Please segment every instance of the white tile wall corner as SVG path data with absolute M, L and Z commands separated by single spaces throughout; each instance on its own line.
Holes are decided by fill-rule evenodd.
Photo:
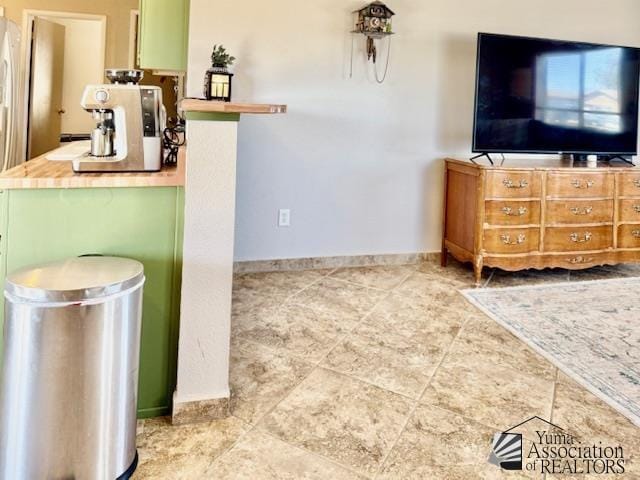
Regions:
M 177 384 L 174 403 L 183 403 L 228 397 L 229 350 L 233 261 L 236 164 L 237 122 L 187 121 L 187 152 L 185 197 L 183 265 Z

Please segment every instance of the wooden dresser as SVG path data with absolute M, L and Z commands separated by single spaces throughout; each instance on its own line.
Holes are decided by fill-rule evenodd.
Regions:
M 511 271 L 532 268 L 560 267 L 571 269 L 578 269 L 607 264 L 640 262 L 640 167 L 635 168 L 622 164 L 600 164 L 596 167 L 574 166 L 566 160 L 539 160 L 508 161 L 500 166 L 483 165 L 446 158 L 445 177 L 442 261 L 445 266 L 448 252 L 459 261 L 473 262 L 476 282 L 480 282 L 483 265 Z

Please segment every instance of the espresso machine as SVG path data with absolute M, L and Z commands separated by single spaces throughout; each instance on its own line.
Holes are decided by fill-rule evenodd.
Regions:
M 72 163 L 74 172 L 125 172 L 160 171 L 162 163 L 162 136 L 166 121 L 161 88 L 154 86 L 142 86 L 138 84 L 143 72 L 138 70 L 113 69 L 105 72 L 112 84 L 89 85 L 85 88 L 81 101 L 81 106 L 91 113 L 97 125 L 91 133 L 91 141 L 89 153 L 73 160 Z

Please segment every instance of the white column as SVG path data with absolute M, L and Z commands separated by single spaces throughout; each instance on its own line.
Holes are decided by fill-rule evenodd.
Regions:
M 177 387 L 174 396 L 174 421 L 181 423 L 192 419 L 176 419 L 183 413 L 199 411 L 202 417 L 203 409 L 215 417 L 216 402 L 220 413 L 226 408 L 229 395 L 229 355 L 234 235 L 237 136 L 238 121 L 187 120 L 187 145 L 182 286 L 177 376 Z

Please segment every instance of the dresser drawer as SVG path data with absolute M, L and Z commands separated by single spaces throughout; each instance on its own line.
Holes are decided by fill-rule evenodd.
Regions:
M 614 175 L 602 172 L 590 173 L 582 173 L 550 172 L 547 177 L 547 197 L 569 198 L 582 197 L 613 197 L 614 193 Z
M 597 226 L 595 227 L 549 227 L 545 229 L 544 251 L 551 252 L 584 251 L 590 250 L 594 251 L 612 248 L 613 244 L 613 226 Z
M 640 225 L 636 224 L 628 224 L 626 225 L 620 225 L 618 228 L 618 248 L 640 248 Z
M 546 203 L 546 224 L 576 224 L 613 222 L 613 200 L 548 200 Z
M 539 228 L 501 228 L 497 229 L 485 229 L 483 236 L 483 243 L 485 251 L 489 253 L 522 253 L 538 251 L 539 247 Z
M 636 199 L 626 199 L 620 200 L 619 207 L 619 215 L 620 221 L 625 222 L 640 222 L 640 198 Z
M 540 224 L 540 202 L 536 201 L 525 201 L 512 200 L 508 201 L 485 201 L 485 220 L 487 224 L 494 225 L 515 225 Z
M 625 172 L 625 173 L 618 173 L 619 194 L 622 196 L 636 196 L 640 197 L 640 172 L 638 173 Z
M 541 186 L 540 173 L 532 171 L 523 171 L 511 170 L 507 171 L 499 170 L 486 171 L 485 191 L 487 198 L 536 198 L 540 196 Z
M 516 270 L 530 268 L 564 268 L 574 270 L 588 268 L 601 265 L 620 263 L 614 250 L 600 252 L 579 252 L 556 254 L 558 253 L 552 253 L 513 257 L 497 256 L 492 256 L 488 255 L 484 256 L 484 265 L 490 267 L 496 267 L 511 270 Z M 628 253 L 640 256 L 640 251 L 636 252 L 626 252 Z

